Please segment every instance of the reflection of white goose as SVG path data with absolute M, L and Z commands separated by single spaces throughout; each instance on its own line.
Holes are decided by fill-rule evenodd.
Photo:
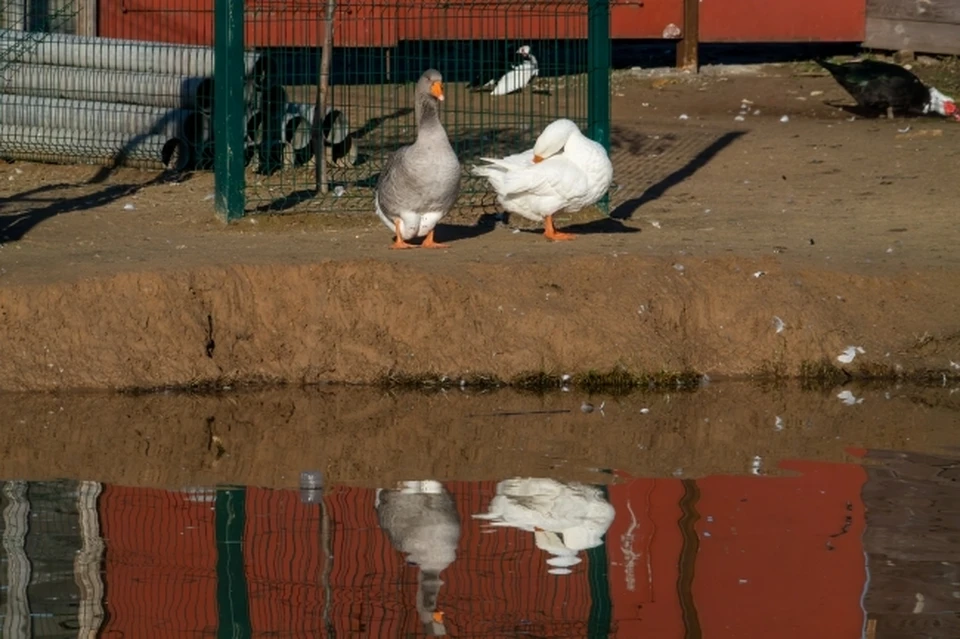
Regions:
M 580 563 L 579 552 L 602 544 L 604 535 L 614 519 L 614 509 L 604 498 L 600 489 L 575 482 L 563 483 L 547 478 L 515 478 L 500 482 L 497 487 L 497 493 L 489 505 L 487 513 L 475 514 L 474 518 L 488 520 L 492 526 L 509 526 L 534 533 L 536 546 L 552 555 L 546 562 L 554 567 L 547 572 L 554 574 L 570 574 L 569 567 Z
M 460 534 L 460 521 L 451 495 L 438 481 L 402 481 L 396 490 L 377 490 L 375 506 L 380 524 L 395 548 L 406 555 L 407 561 L 420 567 L 418 575 L 417 610 L 428 636 L 442 636 L 446 634 L 443 622 L 443 613 L 437 610 L 437 600 L 440 587 L 443 583 L 438 575 L 455 560 Z

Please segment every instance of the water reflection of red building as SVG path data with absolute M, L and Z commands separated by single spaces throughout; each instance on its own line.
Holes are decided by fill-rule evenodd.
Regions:
M 605 539 L 605 574 L 594 552 L 565 577 L 547 574 L 546 554 L 534 547 L 533 534 L 505 527 L 488 532 L 471 514 L 484 511 L 495 490 L 495 482 L 446 484 L 456 501 L 463 528 L 456 561 L 444 573 L 440 601 L 450 636 L 497 636 L 584 637 L 591 633 L 591 612 L 612 605 L 609 637 L 683 637 L 687 626 L 697 625 L 706 637 L 860 637 L 863 620 L 860 601 L 866 575 L 860 537 L 865 519 L 859 492 L 867 476 L 860 466 L 798 462 L 785 465 L 799 474 L 785 477 L 716 476 L 685 483 L 677 479 L 640 479 L 609 486 L 609 499 L 618 513 Z M 418 568 L 407 565 L 378 526 L 372 490 L 348 488 L 334 490 L 327 498 L 333 553 L 329 603 L 325 598 L 320 506 L 301 504 L 297 491 L 246 490 L 243 565 L 252 636 L 324 637 L 324 606 L 338 637 L 390 637 L 423 635 L 414 606 Z M 105 561 L 108 615 L 102 635 L 154 637 L 215 636 L 218 621 L 215 516 L 210 496 L 108 486 L 100 498 L 102 529 L 107 545 Z M 680 525 L 685 500 L 700 518 Z M 597 576 L 605 577 L 608 588 L 597 588 Z

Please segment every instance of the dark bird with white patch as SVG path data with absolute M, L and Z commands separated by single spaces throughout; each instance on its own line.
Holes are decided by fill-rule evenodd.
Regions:
M 822 60 L 817 60 L 855 100 L 861 108 L 879 113 L 885 112 L 891 120 L 897 112 L 904 114 L 930 114 L 934 113 L 960 121 L 960 113 L 954 100 L 933 87 L 925 85 L 915 74 L 900 65 L 867 59 L 838 64 Z

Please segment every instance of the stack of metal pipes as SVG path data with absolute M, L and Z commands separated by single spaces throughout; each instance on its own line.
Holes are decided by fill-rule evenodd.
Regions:
M 44 162 L 122 165 L 179 170 L 211 168 L 214 153 L 213 98 L 214 48 L 132 40 L 40 33 L 0 29 L 0 51 L 18 47 L 22 53 L 0 76 L 0 157 Z M 276 74 L 268 57 L 251 51 L 244 57 L 247 161 L 278 154 L 289 161 L 305 164 L 312 156 L 313 105 L 288 104 L 285 89 L 274 81 Z

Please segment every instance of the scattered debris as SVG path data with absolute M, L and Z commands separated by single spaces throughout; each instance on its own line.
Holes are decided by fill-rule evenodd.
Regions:
M 735 122 L 736 121 L 744 121 L 745 119 L 743 115 L 738 115 L 734 117 Z
M 681 114 L 679 117 L 680 120 L 685 120 L 689 119 L 689 116 L 686 114 Z
M 641 408 L 640 411 L 641 414 L 649 414 L 650 410 L 649 408 Z
M 782 417 L 778 416 L 777 415 L 775 419 L 774 430 L 777 431 L 782 431 L 784 427 L 784 425 Z
M 679 264 L 674 264 L 673 267 L 676 270 L 680 272 L 682 272 L 686 269 L 685 268 L 683 265 Z
M 863 403 L 864 399 L 862 398 L 857 398 L 852 392 L 848 390 L 844 390 L 837 394 L 837 398 L 841 400 L 844 404 L 850 406 Z
M 783 320 L 777 316 L 773 316 L 773 324 L 775 328 L 775 331 L 777 334 L 782 333 L 785 328 L 785 324 Z
M 753 277 L 758 279 L 764 275 L 766 274 L 764 270 L 760 270 L 753 273 Z
M 655 220 L 651 220 L 650 222 L 653 227 L 659 229 L 661 228 L 661 224 L 659 221 Z
M 785 123 L 789 122 L 789 117 L 788 115 L 784 115 L 780 117 L 780 122 Z
M 124 210 L 135 210 L 135 208 L 134 204 L 130 203 L 128 203 L 123 206 Z
M 838 361 L 845 364 L 848 364 L 852 362 L 858 354 L 864 354 L 865 350 L 859 346 L 848 346 L 837 358 Z

